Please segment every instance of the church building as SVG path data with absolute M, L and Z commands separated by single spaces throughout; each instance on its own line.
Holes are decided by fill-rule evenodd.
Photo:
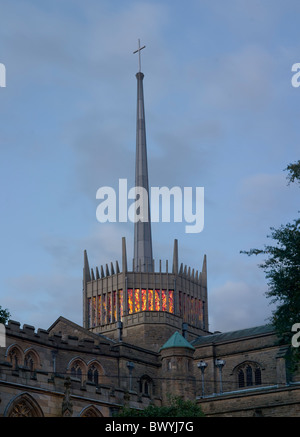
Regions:
M 200 262 L 201 270 L 194 266 L 187 266 L 179 261 L 180 247 L 176 239 L 169 245 L 174 254 L 171 266 L 153 258 L 150 207 L 147 220 L 134 222 L 134 254 L 132 263 L 128 263 L 125 237 L 120 242 L 121 261 L 91 268 L 87 252 L 83 253 L 83 322 L 81 326 L 61 316 L 47 330 L 10 320 L 6 326 L 6 346 L 0 348 L 0 417 L 110 417 L 124 406 L 142 410 L 151 404 L 159 406 L 168 404 L 169 394 L 197 402 L 207 417 L 300 416 L 300 373 L 290 373 L 286 357 L 287 345 L 280 345 L 272 326 L 266 325 L 224 333 L 209 332 L 209 320 L 206 255 Z M 135 186 L 149 191 L 143 83 L 144 76 L 140 68 L 136 75 L 137 91 Z

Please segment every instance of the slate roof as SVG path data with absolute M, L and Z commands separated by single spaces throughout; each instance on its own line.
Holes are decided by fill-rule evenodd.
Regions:
M 213 343 L 227 342 L 228 341 L 236 340 L 248 337 L 257 336 L 274 332 L 274 327 L 269 324 L 240 330 L 221 333 L 210 334 L 205 336 L 200 336 L 196 339 L 191 342 L 192 345 L 195 346 Z

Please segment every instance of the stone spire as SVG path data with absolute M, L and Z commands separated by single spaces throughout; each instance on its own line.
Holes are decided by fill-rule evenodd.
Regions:
M 142 187 L 148 194 L 148 206 L 147 217 L 144 217 L 144 220 L 135 222 L 134 229 L 134 270 L 144 272 L 153 272 L 152 238 L 151 233 L 151 224 L 149 198 L 148 173 L 146 139 L 144 104 L 143 82 L 144 74 L 140 71 L 136 74 L 137 82 L 137 110 L 136 133 L 136 157 L 135 180 L 135 187 Z M 140 50 L 145 47 L 140 48 L 140 41 L 139 43 L 139 49 L 134 53 L 139 52 L 139 67 L 140 65 Z

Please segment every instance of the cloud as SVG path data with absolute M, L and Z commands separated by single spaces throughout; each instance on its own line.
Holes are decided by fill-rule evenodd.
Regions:
M 213 288 L 209 294 L 209 311 L 210 317 L 209 321 L 211 331 L 219 330 L 223 332 L 247 328 L 270 322 L 266 319 L 271 315 L 271 309 L 265 296 L 266 288 L 260 285 L 255 284 L 251 285 L 244 282 L 226 281 L 224 284 Z
M 240 211 L 239 219 L 243 221 L 243 226 L 251 226 L 264 230 L 271 227 L 276 227 L 289 221 L 293 220 L 297 213 L 297 205 L 295 205 L 295 200 L 298 196 L 297 187 L 293 186 L 287 186 L 286 174 L 282 173 L 278 174 L 273 174 L 263 173 L 252 175 L 242 180 L 238 192 Z
M 46 329 L 61 315 L 78 323 L 82 323 L 82 278 L 69 275 L 57 274 L 51 274 L 21 275 L 6 280 L 6 285 L 10 292 L 1 298 L 1 306 L 9 309 L 11 315 L 11 319 L 19 321 L 22 324 L 35 324 L 35 328 L 41 328 Z

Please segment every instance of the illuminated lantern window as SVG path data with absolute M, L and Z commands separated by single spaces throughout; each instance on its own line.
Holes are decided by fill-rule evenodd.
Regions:
M 139 289 L 135 289 L 135 312 L 139 312 L 140 310 L 140 300 L 139 291 L 140 291 Z
M 101 299 L 101 295 L 99 295 L 98 298 L 98 323 L 101 324 L 101 307 L 102 303 Z
M 133 289 L 128 289 L 128 313 L 131 314 L 133 313 Z
M 111 293 L 108 293 L 108 306 L 107 313 L 108 319 L 108 323 L 111 323 L 112 319 L 111 321 L 112 315 L 112 308 Z
M 93 326 L 96 326 L 97 323 L 96 322 L 97 313 L 96 310 L 96 298 L 97 297 L 93 296 L 92 301 L 92 312 L 93 322 Z
M 116 321 L 117 320 L 117 316 L 116 312 L 117 308 L 116 307 L 116 291 L 113 291 L 113 321 Z
M 142 289 L 142 311 L 146 311 L 147 307 L 146 304 L 147 306 L 146 298 L 147 300 L 147 293 L 146 289 Z
M 150 289 L 148 291 L 148 309 L 149 311 L 153 311 L 154 308 L 153 303 L 153 291 L 154 290 Z
M 122 320 L 124 308 L 123 305 L 123 291 L 124 290 L 120 289 L 118 294 L 119 300 L 119 319 Z
M 103 294 L 103 322 L 104 324 L 107 323 L 106 320 L 107 311 L 106 304 L 106 294 Z
M 156 289 L 155 292 L 155 311 L 160 311 L 160 290 Z
M 174 294 L 173 290 L 169 290 L 169 311 L 170 313 L 174 313 Z
M 162 311 L 167 311 L 167 303 L 166 290 L 162 290 Z

